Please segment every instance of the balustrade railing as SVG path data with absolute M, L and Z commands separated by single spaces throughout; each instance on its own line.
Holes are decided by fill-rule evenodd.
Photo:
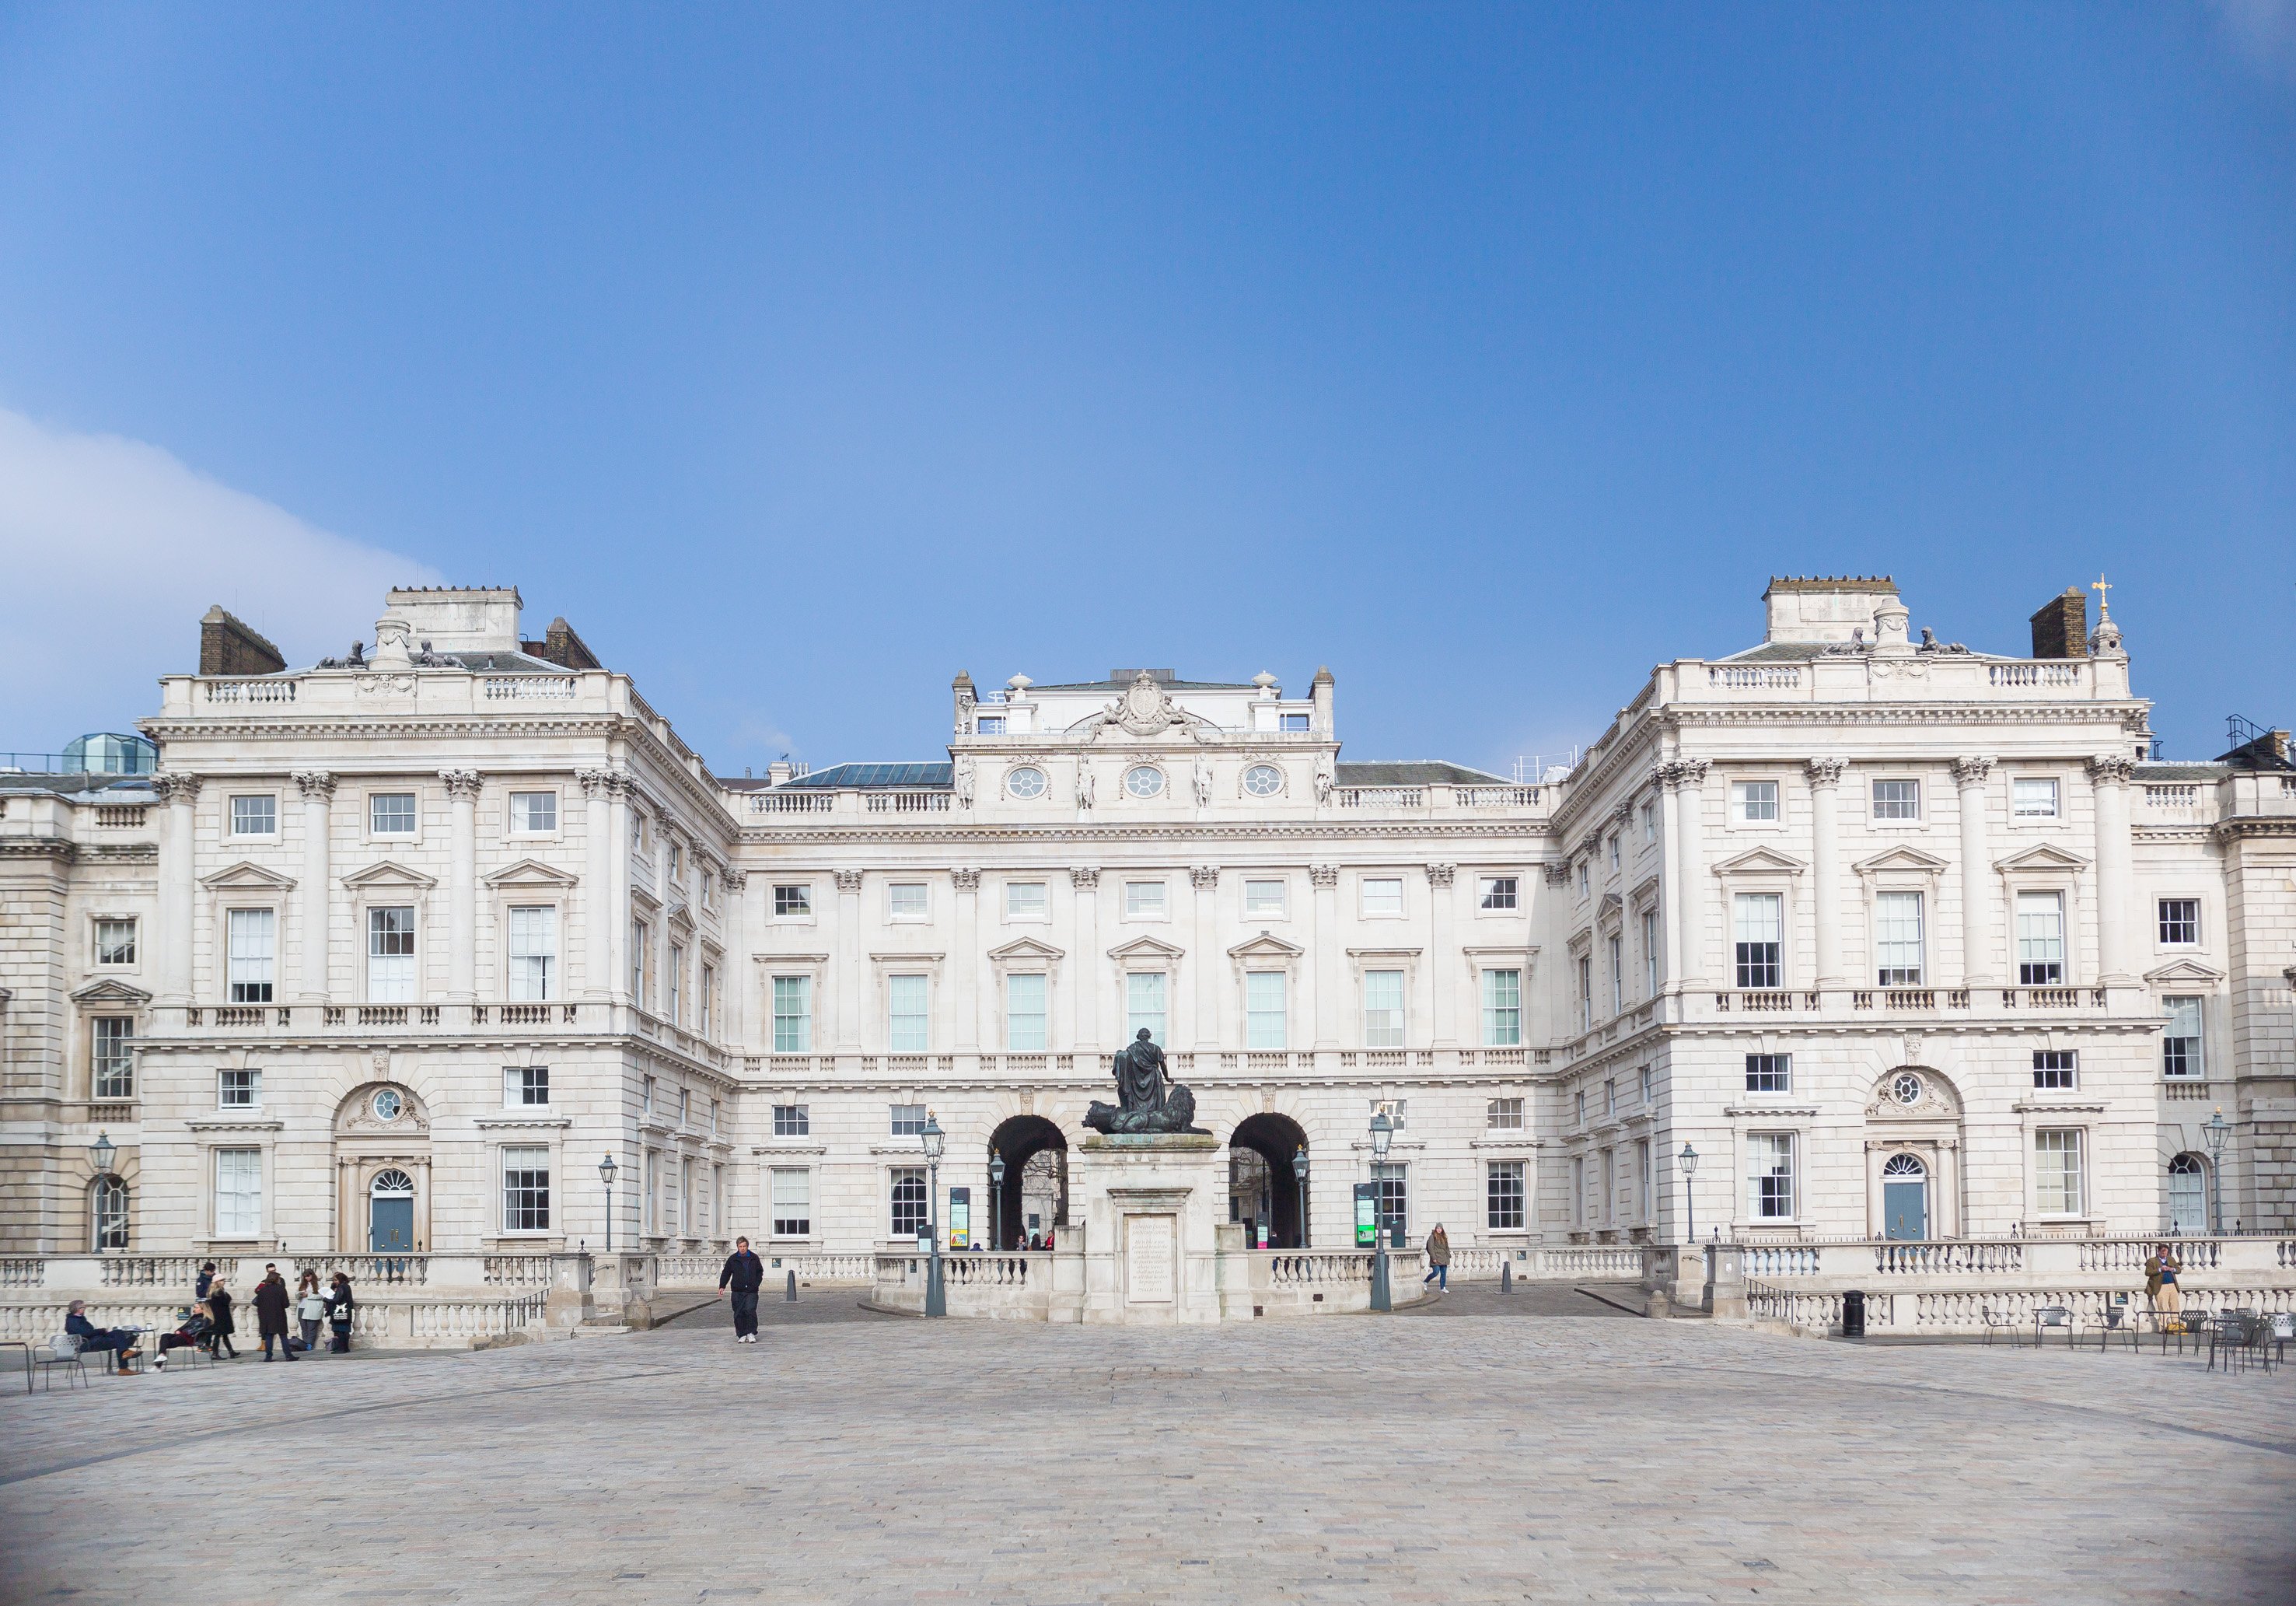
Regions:
M 752 814 L 832 812 L 837 795 L 830 791 L 808 788 L 800 792 L 754 791 L 748 794 L 747 811 Z
M 1049 1253 L 981 1253 L 955 1252 L 943 1254 L 944 1284 L 954 1287 L 1026 1287 L 1030 1280 L 1032 1263 L 1041 1281 L 1052 1257 Z
M 291 679 L 266 679 L 202 680 L 206 701 L 211 704 L 262 704 L 291 703 L 297 700 L 298 681 Z
M 1791 664 L 1759 664 L 1755 665 L 1713 665 L 1709 668 L 1710 687 L 1726 690 L 1759 690 L 1799 689 L 1803 682 L 1801 666 Z
M 953 805 L 953 794 L 944 791 L 874 791 L 863 794 L 865 811 L 872 813 L 920 813 L 949 811 Z
M 542 674 L 526 674 L 511 676 L 489 676 L 482 679 L 482 699 L 489 701 L 512 700 L 572 701 L 577 696 L 578 682 L 575 677 Z
M 1418 808 L 1425 806 L 1426 794 L 1424 787 L 1338 787 L 1333 795 L 1338 806 L 1341 808 L 1367 808 L 1388 807 Z

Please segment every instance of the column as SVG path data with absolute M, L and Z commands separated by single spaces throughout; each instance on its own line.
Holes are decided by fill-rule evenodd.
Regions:
M 611 817 L 615 778 L 609 769 L 583 769 L 575 772 L 585 798 L 583 825 L 586 867 L 582 900 L 585 923 L 583 990 L 587 996 L 603 1000 L 611 997 L 613 989 L 612 936 L 615 827 Z
M 1660 874 L 1659 939 L 1660 952 L 1658 968 L 1661 991 L 1678 982 L 1682 972 L 1681 954 L 1685 951 L 1685 935 L 1680 926 L 1680 869 L 1676 845 L 1678 841 L 1677 808 L 1670 780 L 1671 765 L 1663 763 L 1652 766 L 1647 778 L 1656 792 L 1660 816 Z M 1550 913 L 1547 924 L 1551 937 L 1566 936 L 1570 928 L 1566 918 L 1552 918 L 1552 911 L 1568 907 L 1561 903 L 1567 866 L 1550 862 L 1545 867 Z M 1560 951 L 1550 944 L 1549 952 Z
M 439 773 L 450 798 L 452 826 L 448 906 L 449 938 L 449 969 L 448 997 L 451 1001 L 475 1002 L 476 851 L 476 805 L 481 777 L 473 770 L 443 770 Z
M 1456 866 L 1447 862 L 1427 865 L 1431 940 L 1426 971 L 1431 992 L 1432 1046 L 1439 1050 L 1457 1049 L 1456 1024 L 1457 1004 L 1454 938 Z
M 334 776 L 324 770 L 298 770 L 291 775 L 301 794 L 303 844 L 301 929 L 296 952 L 298 997 L 307 1002 L 323 1002 L 329 992 L 331 801 L 337 784 Z
M 834 1049 L 840 1052 L 857 1052 L 861 1047 L 861 1004 L 868 987 L 865 955 L 860 951 L 860 902 L 865 872 L 858 869 L 839 869 L 833 875 L 839 899 L 837 943 L 831 963 L 835 994 L 837 1035 Z
M 1314 919 L 1312 930 L 1316 1047 L 1318 1050 L 1340 1049 L 1340 1013 L 1341 994 L 1341 938 L 1337 905 L 1339 870 L 1337 865 L 1314 865 L 1308 869 L 1313 890 Z
M 982 972 L 978 946 L 978 895 L 980 878 L 979 869 L 957 869 L 951 873 L 955 890 L 954 949 L 943 974 L 951 994 L 954 1017 L 954 1050 L 960 1055 L 977 1055 L 980 1043 L 984 1001 L 977 980 Z
M 1955 760 L 1950 768 L 1957 787 L 1960 811 L 1963 986 L 1970 989 L 1997 981 L 1994 966 L 1998 951 L 1992 935 L 1996 883 L 1988 847 L 1988 811 L 1987 780 L 1995 760 L 1980 756 Z
M 168 807 L 167 865 L 160 885 L 160 951 L 163 1000 L 176 1006 L 188 1005 L 193 1000 L 192 968 L 197 884 L 195 873 L 197 860 L 194 811 L 202 783 L 200 777 L 178 772 L 163 772 L 153 776 L 154 788 Z M 225 962 L 219 953 L 216 962 L 220 975 Z
M 1839 824 L 1839 784 L 1846 766 L 1841 759 L 1822 758 L 1807 761 L 1806 771 L 1811 790 L 1813 826 L 1813 892 L 1816 943 L 1816 983 L 1820 991 L 1844 986 L 1840 927 L 1841 893 Z
M 2130 913 L 2133 871 L 2128 786 L 2134 775 L 2135 761 L 2120 754 L 2101 754 L 2088 760 L 2087 770 L 2095 789 L 2096 828 L 2100 981 L 2106 984 L 2128 984 L 2136 980 L 2130 959 L 2132 922 Z
M 1704 888 L 1702 787 L 1710 764 L 1706 760 L 1680 760 L 1669 766 L 1669 778 L 1675 790 L 1678 856 L 1677 898 L 1679 911 L 1679 977 L 1685 990 L 1702 984 L 1707 977 L 1706 957 L 1707 943 L 1702 911 Z
M 746 1025 L 748 991 L 752 967 L 745 941 L 747 870 L 729 865 L 722 875 L 726 900 L 725 929 L 726 948 L 720 976 L 721 1041 L 737 1048 L 748 1045 Z
M 1190 876 L 1193 894 L 1193 944 L 1195 955 L 1195 1001 L 1194 1043 L 1200 1050 L 1217 1050 L 1221 1043 L 1218 992 L 1225 971 L 1217 944 L 1216 894 L 1219 872 L 1217 867 L 1192 867 Z
M 1073 1033 L 1068 1047 L 1070 1050 L 1097 1053 L 1100 1038 L 1098 1017 L 1099 991 L 1103 971 L 1097 943 L 1097 903 L 1100 870 L 1095 867 L 1073 867 L 1069 870 L 1074 894 L 1074 958 L 1066 981 L 1072 1001 Z
M 609 876 L 598 891 L 602 921 L 607 932 L 605 976 L 602 990 L 626 1003 L 636 1003 L 635 996 L 628 991 L 631 951 L 629 891 L 632 885 L 630 778 L 626 770 L 605 771 L 604 795 L 610 802 L 605 820 Z

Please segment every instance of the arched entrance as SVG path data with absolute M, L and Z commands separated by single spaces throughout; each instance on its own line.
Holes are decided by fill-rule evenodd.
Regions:
M 1240 1123 L 1230 1138 L 1230 1219 L 1248 1224 L 1251 1243 L 1259 1242 L 1259 1227 L 1265 1225 L 1267 1248 L 1299 1248 L 1307 1247 L 1308 1236 L 1302 1217 L 1300 1190 L 1292 1157 L 1306 1147 L 1306 1132 L 1295 1121 L 1279 1114 L 1262 1112 Z
M 392 1166 L 377 1173 L 370 1182 L 368 1190 L 369 1253 L 404 1253 L 413 1250 L 415 1187 L 412 1177 L 405 1171 Z
M 1891 1155 L 1882 1167 L 1883 1235 L 1887 1240 L 1918 1241 L 1928 1238 L 1928 1171 L 1923 1161 L 1909 1152 Z
M 2169 1161 L 2167 1168 L 2169 1219 L 2169 1231 L 2180 1235 L 2202 1235 L 2209 1231 L 2205 1162 L 2197 1155 L 2189 1152 L 2178 1154 Z
M 1916 1241 L 1955 1239 L 1964 1232 L 1960 1160 L 1964 1104 L 1947 1075 L 1927 1065 L 1906 1064 L 1884 1071 L 1874 1083 L 1866 1111 L 1865 1136 L 1868 1235 L 1873 1240 Z
M 1000 1198 L 992 1197 L 991 1205 L 996 1215 L 993 1248 L 1006 1249 L 1023 1244 L 1031 1232 L 1040 1237 L 1068 1226 L 1067 1141 L 1058 1125 L 1037 1115 L 1010 1117 L 996 1128 L 989 1141 L 990 1157 L 1002 1156 L 1006 1167 Z

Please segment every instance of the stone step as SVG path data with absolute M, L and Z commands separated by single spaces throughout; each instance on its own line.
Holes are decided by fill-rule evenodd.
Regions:
M 633 1330 L 623 1323 L 586 1322 L 570 1330 L 570 1335 L 575 1338 L 625 1335 Z

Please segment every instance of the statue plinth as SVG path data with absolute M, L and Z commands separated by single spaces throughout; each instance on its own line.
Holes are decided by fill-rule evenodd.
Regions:
M 1218 1322 L 1221 1315 L 1216 1229 L 1226 1212 L 1226 1169 L 1219 1140 L 1210 1132 L 1094 1132 L 1071 1151 L 1070 1164 L 1071 1216 L 1083 1222 L 1084 1322 L 1169 1324 Z

